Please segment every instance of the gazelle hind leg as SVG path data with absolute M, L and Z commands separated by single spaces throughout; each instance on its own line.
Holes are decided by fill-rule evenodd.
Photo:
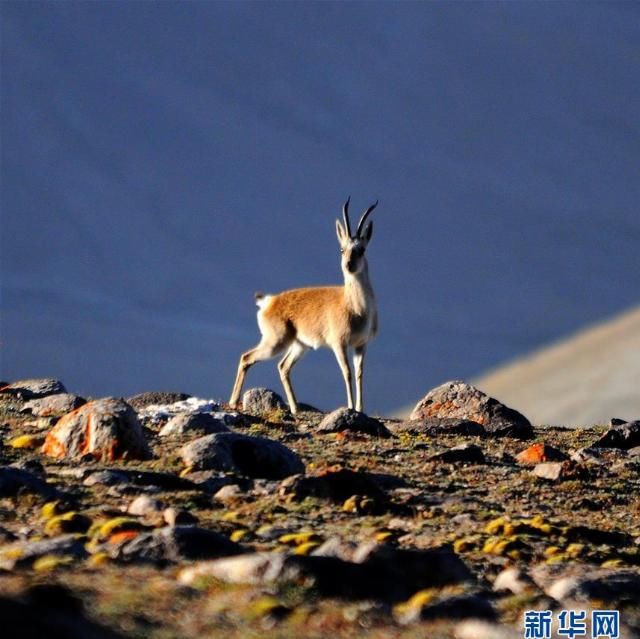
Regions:
M 366 346 L 355 347 L 353 356 L 356 387 L 356 410 L 362 412 L 363 412 L 363 394 L 362 390 L 364 358 L 366 351 Z
M 347 393 L 348 408 L 354 409 L 352 387 L 352 382 L 351 371 L 347 356 L 347 348 L 344 346 L 337 346 L 333 351 L 341 370 L 345 384 Z
M 290 380 L 290 372 L 295 364 L 305 353 L 309 349 L 305 345 L 298 341 L 294 341 L 285 355 L 279 363 L 278 368 L 280 376 L 287 398 L 291 413 L 295 415 L 298 409 L 297 402 Z
M 263 340 L 254 348 L 247 351 L 241 355 L 234 385 L 229 403 L 233 407 L 237 407 L 247 371 L 254 363 L 272 358 L 282 351 L 288 344 L 283 341 L 275 344 L 267 342 Z

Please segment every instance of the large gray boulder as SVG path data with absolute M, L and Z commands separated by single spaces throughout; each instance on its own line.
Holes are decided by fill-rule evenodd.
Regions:
M 89 454 L 98 459 L 108 461 L 126 458 L 146 459 L 150 457 L 150 452 L 140 423 L 134 410 L 123 399 L 106 398 L 93 401 L 63 416 L 47 435 L 42 449 L 44 454 L 56 458 L 74 458 Z
M 418 402 L 410 416 L 410 420 L 426 420 L 432 418 L 447 418 L 471 420 L 482 425 L 489 434 L 522 438 L 531 437 L 533 433 L 532 426 L 528 419 L 517 411 L 508 407 L 474 387 L 462 381 L 457 380 L 444 383 L 432 390 L 422 399 Z
M 304 465 L 298 455 L 285 446 L 276 441 L 264 438 L 244 435 L 229 432 L 209 435 L 197 439 L 181 448 L 181 455 L 186 466 L 194 470 L 203 470 L 210 469 L 234 472 L 251 478 L 281 479 L 296 474 L 304 473 Z

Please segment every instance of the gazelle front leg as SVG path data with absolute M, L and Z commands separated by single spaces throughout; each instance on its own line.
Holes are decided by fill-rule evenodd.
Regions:
M 342 345 L 341 345 L 333 349 L 333 351 L 340 367 L 344 379 L 347 392 L 348 408 L 353 409 L 354 405 L 353 400 L 351 371 L 347 356 L 347 347 Z
M 366 346 L 364 345 L 355 348 L 353 357 L 356 380 L 356 410 L 362 412 L 363 412 L 363 395 L 362 391 L 363 371 L 364 358 L 366 351 Z

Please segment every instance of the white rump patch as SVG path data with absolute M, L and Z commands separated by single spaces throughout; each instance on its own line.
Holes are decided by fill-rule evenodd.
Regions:
M 265 295 L 259 298 L 256 298 L 256 305 L 257 305 L 259 309 L 261 309 L 265 308 L 268 303 L 270 302 L 273 297 L 272 295 Z

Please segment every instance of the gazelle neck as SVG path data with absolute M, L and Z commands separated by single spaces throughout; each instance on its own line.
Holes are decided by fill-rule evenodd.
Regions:
M 375 306 L 375 298 L 368 271 L 368 265 L 365 259 L 363 267 L 358 273 L 352 273 L 343 270 L 345 297 L 348 307 L 356 313 L 361 314 L 367 311 L 373 306 Z

